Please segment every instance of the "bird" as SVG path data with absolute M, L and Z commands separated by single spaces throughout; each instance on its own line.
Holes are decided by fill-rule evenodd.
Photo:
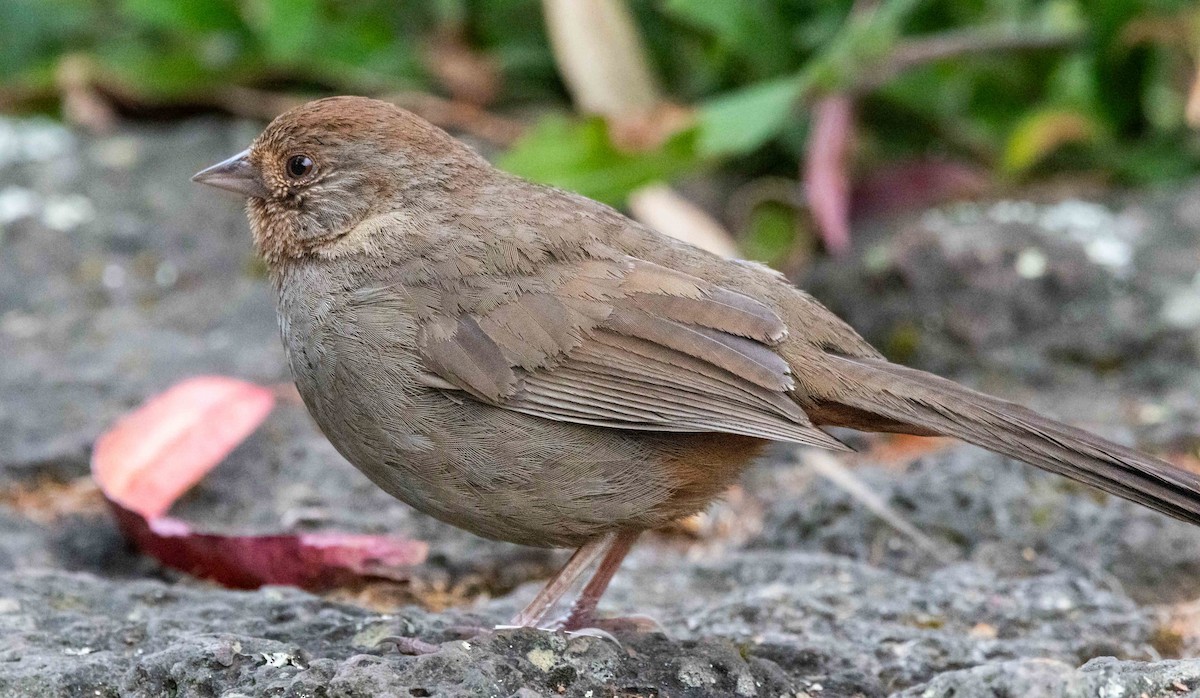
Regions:
M 390 102 L 345 95 L 308 102 L 275 118 L 247 149 L 194 175 L 193 180 L 244 196 L 254 246 L 265 262 L 276 295 L 281 336 L 295 384 L 317 425 L 340 453 L 383 490 L 426 514 L 483 537 L 532 546 L 576 549 L 567 563 L 511 624 L 574 631 L 600 626 L 596 605 L 639 534 L 698 512 L 723 493 L 772 441 L 839 451 L 849 450 L 828 428 L 953 437 L 1097 488 L 1192 524 L 1200 524 L 1200 478 L 1156 458 L 929 373 L 890 362 L 842 320 L 775 270 L 757 263 L 717 256 L 649 229 L 603 203 L 506 173 L 439 128 Z M 552 610 L 585 575 L 586 581 L 566 616 L 552 623 Z

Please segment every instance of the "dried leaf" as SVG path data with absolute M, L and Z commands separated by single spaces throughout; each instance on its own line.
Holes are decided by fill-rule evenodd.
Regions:
M 635 117 L 653 110 L 661 100 L 659 90 L 650 68 L 640 35 L 624 0 L 542 0 L 548 34 L 559 70 L 579 111 L 618 119 Z
M 108 500 L 124 533 L 143 551 L 171 567 L 233 587 L 251 588 L 266 584 L 291 584 L 311 589 L 330 588 L 362 577 L 407 578 L 407 568 L 426 559 L 427 544 L 403 539 L 341 533 L 258 535 L 222 535 L 195 531 L 186 522 L 164 516 L 175 500 L 217 465 L 264 421 L 276 402 L 272 389 L 228 378 L 211 376 L 187 380 L 150 399 L 98 439 L 92 455 L 92 475 Z
M 635 218 L 651 228 L 721 256 L 730 257 L 738 256 L 735 241 L 721 224 L 700 208 L 681 196 L 664 183 L 644 187 L 632 193 L 628 200 L 629 209 Z
M 83 477 L 64 482 L 51 479 L 39 480 L 32 483 L 19 483 L 0 491 L 0 502 L 23 517 L 40 524 L 49 524 L 65 516 L 103 513 L 107 503 L 91 478 Z
M 868 450 L 860 453 L 857 458 L 877 465 L 881 464 L 897 470 L 901 470 L 917 460 L 950 447 L 956 442 L 950 438 L 917 436 L 904 434 L 877 434 L 872 436 Z
M 476 50 L 468 44 L 461 29 L 457 27 L 448 27 L 436 33 L 426 48 L 424 56 L 426 65 L 441 85 L 451 96 L 453 100 L 476 106 L 485 106 L 495 101 L 502 89 L 502 74 L 498 65 L 490 56 Z
M 1198 62 L 1196 75 L 1193 78 L 1189 92 L 1185 110 L 1186 119 L 1189 126 L 1193 128 L 1200 128 L 1200 62 Z
M 651 110 L 641 114 L 610 120 L 609 134 L 614 146 L 623 152 L 637 153 L 654 151 L 660 148 L 674 136 L 691 127 L 694 122 L 694 113 L 692 109 L 668 102 L 663 102 Z
M 62 100 L 63 116 L 72 124 L 81 128 L 94 135 L 103 135 L 113 133 L 117 124 L 117 116 L 112 106 L 96 87 L 94 76 L 95 71 L 90 58 L 79 54 L 67 54 L 60 59 L 55 71 L 55 81 Z

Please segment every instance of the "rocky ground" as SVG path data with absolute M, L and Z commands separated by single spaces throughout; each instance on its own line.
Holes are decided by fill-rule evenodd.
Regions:
M 614 582 L 605 610 L 655 616 L 667 632 L 609 641 L 519 630 L 462 641 L 455 626 L 506 620 L 563 556 L 479 540 L 413 512 L 377 491 L 323 441 L 299 407 L 287 405 L 172 512 L 211 530 L 328 530 L 398 533 L 430 542 L 433 553 L 408 584 L 371 584 L 318 596 L 291 589 L 228 591 L 161 568 L 127 548 L 87 479 L 90 443 L 118 415 L 183 377 L 216 372 L 267 383 L 287 381 L 270 300 L 237 203 L 189 184 L 191 172 L 245 146 L 256 127 L 211 121 L 133 130 L 103 139 L 80 139 L 47 122 L 0 120 L 0 528 L 0 696 L 810 696 L 1091 696 L 1200 696 L 1200 587 L 1200 531 L 973 448 L 912 440 L 847 437 L 862 453 L 843 461 L 897 512 L 936 542 L 931 551 L 884 524 L 844 491 L 815 475 L 805 454 L 779 449 L 690 530 L 649 535 Z M 1089 201 L 1069 199 L 953 205 L 864 232 L 854 258 L 818 265 L 802 282 L 894 357 L 1018 400 L 1123 441 L 1195 465 L 1200 387 L 1200 189 L 1200 183 L 1167 191 Z M 403 633 L 442 643 L 437 654 L 407 658 L 382 639 Z

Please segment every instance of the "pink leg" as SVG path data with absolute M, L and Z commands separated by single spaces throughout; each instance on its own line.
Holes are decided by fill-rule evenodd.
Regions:
M 510 625 L 520 627 L 538 627 L 552 607 L 568 592 L 573 584 L 586 570 L 597 557 L 611 549 L 617 539 L 616 534 L 609 534 L 586 543 L 578 549 L 563 568 L 544 586 L 530 603 L 510 621 Z
M 558 624 L 558 629 L 569 631 L 584 629 L 600 624 L 595 621 L 596 608 L 612 578 L 641 531 L 623 531 L 605 535 L 580 547 L 561 570 L 544 586 L 530 603 L 509 622 L 512 627 L 542 627 L 546 616 L 597 558 L 604 557 L 574 603 L 569 614 Z M 415 638 L 389 637 L 382 641 L 394 643 L 402 654 L 428 654 L 438 651 L 440 647 Z M 635 619 L 625 619 L 624 628 L 631 624 L 636 629 L 642 628 L 659 629 L 656 623 L 649 619 Z M 471 635 L 487 631 L 481 628 L 473 629 Z
M 595 613 L 599 602 L 616 572 L 642 531 L 623 531 L 616 534 L 609 545 L 604 557 L 595 572 L 585 586 L 566 617 L 561 623 L 561 630 L 571 631 L 591 626 L 595 621 Z

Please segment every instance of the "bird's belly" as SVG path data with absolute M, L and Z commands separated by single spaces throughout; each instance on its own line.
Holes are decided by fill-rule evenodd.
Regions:
M 416 404 L 382 408 L 375 399 L 369 411 L 350 403 L 314 411 L 318 422 L 340 452 L 382 489 L 422 512 L 484 537 L 540 547 L 575 547 L 605 532 L 626 528 L 654 528 L 698 510 L 719 494 L 751 457 L 742 437 L 720 435 L 658 435 L 563 423 L 515 413 L 464 398 L 451 397 L 432 389 Z M 727 472 L 707 466 L 713 444 L 703 443 L 703 451 L 687 446 L 698 439 L 717 439 L 727 444 L 739 462 Z M 356 420 L 357 429 L 324 422 L 348 417 Z M 700 476 L 681 481 L 683 471 Z

